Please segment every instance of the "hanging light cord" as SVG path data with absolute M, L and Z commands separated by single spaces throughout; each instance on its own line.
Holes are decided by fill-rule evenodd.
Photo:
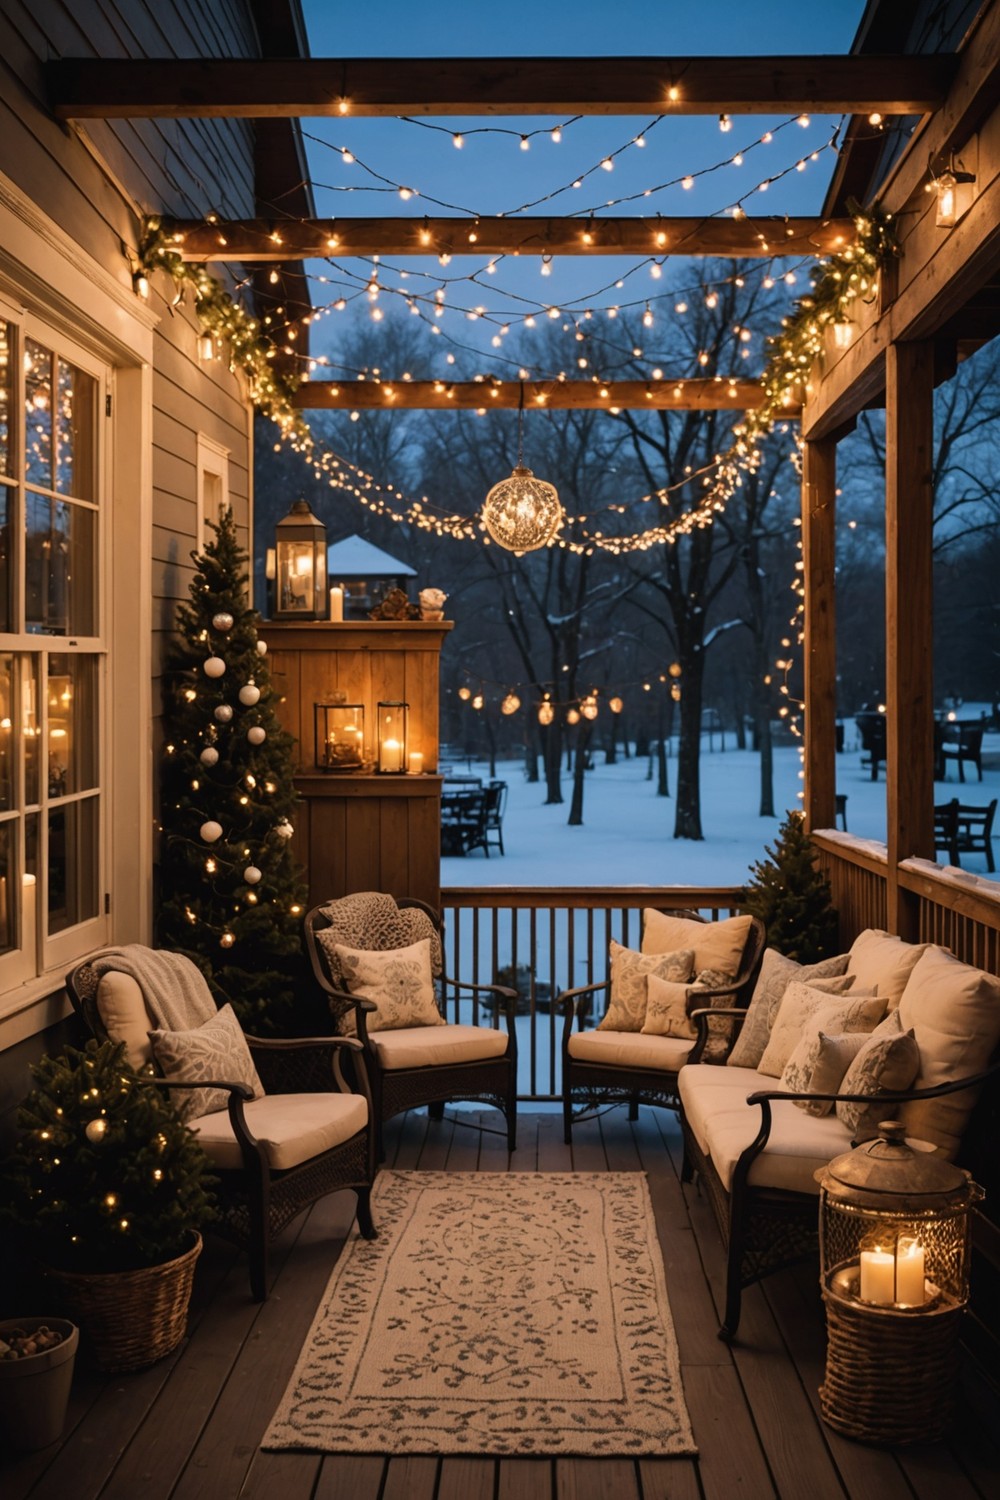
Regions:
M 518 426 L 518 447 L 517 468 L 523 468 L 523 422 L 524 400 L 524 383 L 522 379 L 519 383 Z

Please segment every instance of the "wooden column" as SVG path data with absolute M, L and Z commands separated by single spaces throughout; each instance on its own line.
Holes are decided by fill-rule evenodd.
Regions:
M 804 443 L 802 494 L 802 537 L 805 589 L 804 711 L 805 729 L 805 812 L 807 829 L 835 827 L 836 758 L 835 532 L 836 440 L 831 436 Z
M 886 353 L 886 633 L 888 928 L 909 941 L 917 937 L 915 900 L 897 884 L 898 863 L 909 856 L 934 857 L 933 797 L 934 793 L 933 719 L 932 540 L 933 506 L 933 346 L 932 342 L 890 343 Z

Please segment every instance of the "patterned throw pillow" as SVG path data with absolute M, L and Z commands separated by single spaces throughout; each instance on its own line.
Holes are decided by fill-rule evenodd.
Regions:
M 647 1001 L 645 1017 L 641 1030 L 643 1035 L 654 1035 L 693 1040 L 697 1033 L 695 1023 L 688 1017 L 688 1005 L 692 990 L 689 985 L 664 979 L 655 974 L 649 974 L 647 978 Z
M 700 1060 L 705 1063 L 721 1063 L 725 1061 L 729 1051 L 734 1021 L 729 1017 L 708 1018 L 708 1034 Z M 704 968 L 696 975 L 692 985 L 689 1001 L 689 1010 L 704 1008 L 706 1004 L 706 997 L 698 992 L 709 992 L 723 988 L 731 983 L 735 975 L 720 969 Z M 733 1005 L 733 994 L 724 994 L 716 998 L 709 996 L 707 1003 L 709 1007 L 728 1008 Z
M 812 965 L 803 966 L 772 948 L 766 948 L 762 964 L 745 1020 L 727 1062 L 731 1066 L 757 1068 L 768 1042 L 772 1023 L 788 984 L 793 978 L 812 985 L 816 979 L 846 975 L 847 954 L 824 960 Z
M 841 1089 L 843 1077 L 860 1050 L 869 1043 L 871 1033 L 845 1033 L 830 1035 L 820 1029 L 805 1034 L 789 1058 L 781 1077 L 781 1088 L 794 1092 L 809 1092 L 817 1094 L 834 1093 Z M 799 1109 L 814 1117 L 822 1117 L 832 1113 L 834 1101 L 798 1099 L 793 1101 Z
M 897 1009 L 893 1009 L 874 1031 L 849 1067 L 839 1088 L 845 1094 L 872 1094 L 884 1091 L 907 1090 L 912 1086 L 920 1068 L 920 1052 L 912 1030 L 904 1031 Z M 881 1120 L 897 1117 L 900 1106 L 889 1103 L 870 1105 L 837 1101 L 836 1115 L 851 1132 L 853 1140 L 860 1142 L 875 1137 Z
M 252 1089 L 254 1098 L 263 1097 L 264 1089 L 255 1067 L 245 1038 L 231 1005 L 227 1003 L 218 1012 L 216 1016 L 196 1029 L 188 1031 L 153 1030 L 148 1033 L 154 1059 L 168 1080 L 188 1082 L 211 1079 L 220 1082 L 243 1084 Z M 229 1091 L 215 1088 L 200 1088 L 195 1090 L 179 1090 L 171 1096 L 183 1119 L 191 1120 L 228 1108 Z
M 350 993 L 374 1002 L 378 1010 L 367 1015 L 367 1028 L 369 1032 L 446 1024 L 436 1005 L 431 968 L 430 942 L 426 938 L 405 948 L 385 951 L 359 950 L 336 944 L 336 956 Z
M 596 1029 L 640 1033 L 644 1025 L 647 1002 L 647 977 L 652 973 L 665 980 L 682 983 L 690 979 L 693 966 L 693 953 L 691 949 L 670 953 L 645 955 L 626 948 L 612 939 L 610 946 L 611 985 L 608 1010 Z
M 873 995 L 855 995 L 853 991 L 836 1000 L 817 988 L 793 980 L 786 990 L 767 1047 L 757 1068 L 760 1073 L 780 1078 L 788 1061 L 805 1032 L 822 1028 L 828 1034 L 839 1032 L 871 1032 L 885 1015 L 885 1000 Z

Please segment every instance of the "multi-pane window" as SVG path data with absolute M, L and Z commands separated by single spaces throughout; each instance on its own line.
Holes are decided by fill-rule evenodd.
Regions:
M 100 578 L 102 457 L 100 447 L 107 371 L 42 326 L 0 317 L 0 1005 L 14 988 L 99 943 L 103 908 L 102 694 L 104 653 L 100 622 Z

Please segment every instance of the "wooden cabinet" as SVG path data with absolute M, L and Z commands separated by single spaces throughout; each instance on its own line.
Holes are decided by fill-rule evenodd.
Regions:
M 382 890 L 396 896 L 416 896 L 437 907 L 440 903 L 439 843 L 441 778 L 437 774 L 439 739 L 439 656 L 450 623 L 409 622 L 265 623 L 260 634 L 266 640 L 278 715 L 283 726 L 297 739 L 295 787 L 304 801 L 295 818 L 294 850 L 306 869 L 310 904 L 361 890 Z M 326 701 L 338 690 L 365 706 L 366 759 L 375 761 L 375 708 L 379 701 L 404 701 L 409 705 L 408 750 L 422 753 L 425 775 L 325 774 L 317 768 L 314 744 L 314 704 Z

